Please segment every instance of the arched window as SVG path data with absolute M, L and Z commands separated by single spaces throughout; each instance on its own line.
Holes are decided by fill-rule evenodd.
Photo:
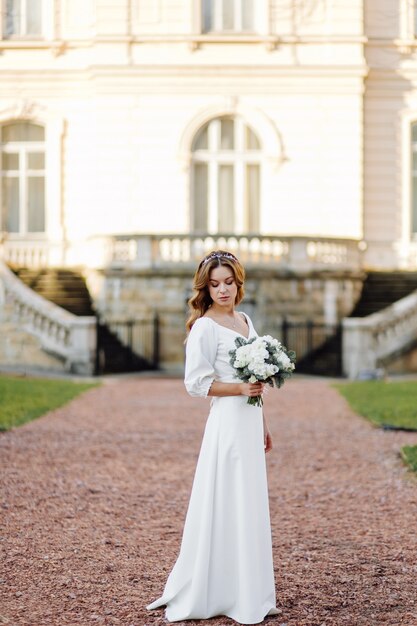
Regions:
M 260 142 L 255 134 L 242 118 L 226 116 L 209 121 L 197 134 L 192 144 L 192 184 L 193 190 L 192 231 L 199 233 L 255 233 L 259 231 L 261 162 L 262 156 Z
M 39 125 L 23 121 L 19 121 L 1 126 L 1 176 L 2 180 L 1 191 L 1 221 L 0 230 L 21 234 L 45 232 L 45 161 L 44 128 Z

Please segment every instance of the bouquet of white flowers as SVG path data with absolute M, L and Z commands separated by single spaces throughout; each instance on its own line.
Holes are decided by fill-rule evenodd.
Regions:
M 255 383 L 256 382 L 264 382 L 273 387 L 281 387 L 286 379 L 290 377 L 295 367 L 295 352 L 287 350 L 279 341 L 269 335 L 248 339 L 247 341 L 242 337 L 235 338 L 236 349 L 229 351 L 230 358 L 230 362 L 236 371 L 236 377 L 245 382 Z M 262 406 L 263 402 L 262 396 L 256 396 L 248 398 L 247 404 Z

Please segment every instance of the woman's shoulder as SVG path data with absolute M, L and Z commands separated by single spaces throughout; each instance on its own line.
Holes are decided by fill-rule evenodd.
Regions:
M 198 350 L 211 348 L 211 346 L 217 346 L 218 338 L 216 324 L 211 322 L 209 318 L 201 317 L 195 320 L 188 335 L 186 342 L 188 350 L 195 349 L 198 345 Z
M 250 317 L 246 312 L 242 311 L 238 310 L 240 311 L 237 311 L 242 318 L 243 318 L 243 320 L 249 324 L 253 323 Z
M 244 320 L 248 328 L 249 332 L 249 336 L 257 335 L 257 332 L 251 318 L 246 312 L 242 311 L 238 311 Z
M 193 328 L 197 326 L 201 326 L 207 324 L 208 321 L 214 321 L 212 318 L 206 315 L 203 315 L 195 320 L 193 324 Z
M 192 326 L 190 333 L 195 333 L 193 334 L 208 332 L 206 331 L 214 332 L 216 324 L 213 319 L 208 316 L 201 316 L 195 320 Z

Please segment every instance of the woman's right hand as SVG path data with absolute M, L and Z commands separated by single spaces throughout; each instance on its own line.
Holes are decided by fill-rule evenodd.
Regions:
M 261 382 L 257 382 L 255 383 L 243 383 L 238 386 L 241 388 L 241 395 L 249 396 L 250 397 L 254 397 L 258 396 L 262 394 L 265 386 L 265 384 Z

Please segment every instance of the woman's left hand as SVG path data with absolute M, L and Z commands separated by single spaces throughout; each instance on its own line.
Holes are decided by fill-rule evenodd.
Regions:
M 273 447 L 271 434 L 270 434 L 269 430 L 265 430 L 264 439 L 264 445 L 265 453 L 267 453 L 272 450 Z

